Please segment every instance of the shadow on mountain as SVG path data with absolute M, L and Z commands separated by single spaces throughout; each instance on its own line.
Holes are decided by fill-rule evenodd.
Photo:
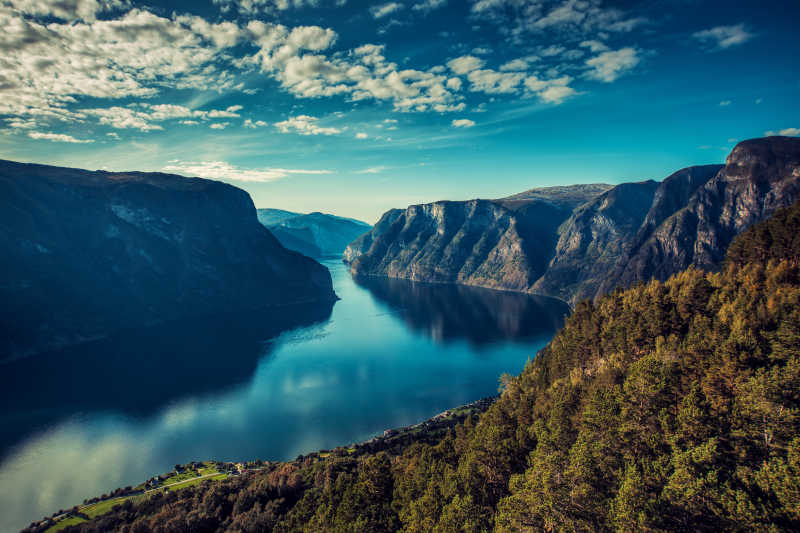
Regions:
M 200 319 L 177 321 L 149 328 L 125 331 L 104 339 L 0 365 L 0 401 L 4 407 L 0 432 L 0 455 L 32 432 L 77 414 L 95 411 L 119 412 L 133 416 L 145 416 L 178 399 L 217 392 L 246 382 L 252 378 L 259 361 L 273 350 L 273 342 L 281 333 L 325 321 L 330 317 L 334 303 L 320 303 L 311 305 L 292 305 L 258 312 L 230 314 Z
M 522 341 L 549 334 L 563 326 L 564 317 L 570 313 L 570 307 L 560 299 L 460 285 L 419 283 L 402 279 L 359 276 L 354 279 L 358 285 L 368 290 L 376 300 L 399 312 L 408 327 L 442 343 L 464 340 L 475 346 L 487 345 L 504 340 Z

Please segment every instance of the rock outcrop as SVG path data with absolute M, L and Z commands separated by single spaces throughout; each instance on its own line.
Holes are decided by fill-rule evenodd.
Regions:
M 628 286 L 651 278 L 664 279 L 690 266 L 711 270 L 719 267 L 733 238 L 750 226 L 769 217 L 776 209 L 793 204 L 800 195 L 800 139 L 778 136 L 744 141 L 738 144 L 727 158 L 726 165 L 691 196 L 684 206 L 652 228 L 644 227 L 624 259 L 598 290 L 597 295 L 607 292 L 617 286 Z
M 554 256 L 545 273 L 534 285 L 532 292 L 559 297 L 573 303 L 583 298 L 595 296 L 617 286 L 614 282 L 618 271 L 625 268 L 631 251 L 650 236 L 668 217 L 686 205 L 692 195 L 721 169 L 723 165 L 708 165 L 682 169 L 659 183 L 654 181 L 621 184 L 584 205 L 577 208 L 570 218 L 559 230 L 559 239 Z M 642 280 L 650 277 L 644 272 Z
M 351 271 L 356 275 L 378 275 L 437 283 L 458 283 L 506 290 L 527 291 L 543 273 L 557 239 L 557 228 L 571 213 L 576 206 L 608 189 L 608 185 L 578 185 L 580 186 L 536 189 L 506 199 L 494 200 L 446 201 L 411 206 L 405 210 L 392 210 L 386 213 L 370 232 L 354 242 L 345 250 L 344 259 L 351 264 Z
M 682 169 L 660 182 L 650 181 L 609 186 L 580 186 L 534 190 L 500 200 L 475 200 L 464 202 L 439 202 L 388 211 L 372 231 L 350 244 L 343 256 L 354 274 L 395 277 L 430 282 L 449 282 L 534 293 L 561 298 L 573 304 L 582 298 L 595 298 L 620 286 L 624 287 L 653 278 L 664 279 L 692 265 L 704 269 L 718 268 L 732 239 L 752 224 L 770 216 L 778 208 L 790 205 L 800 196 L 800 138 L 770 137 L 740 142 L 730 154 L 725 165 L 706 165 Z
M 255 207 L 247 193 L 235 187 L 210 180 L 155 173 L 110 173 L 0 161 L 0 292 L 0 359 L 21 356 L 104 336 L 122 328 L 134 328 L 189 317 L 252 310 L 296 303 L 329 302 L 334 298 L 329 271 L 314 261 L 282 246 L 257 220 Z
M 341 256 L 348 244 L 373 228 L 369 224 L 356 220 L 318 212 L 303 214 L 274 209 L 257 209 L 259 221 L 268 228 L 284 247 L 314 258 L 331 257 L 337 257 Z

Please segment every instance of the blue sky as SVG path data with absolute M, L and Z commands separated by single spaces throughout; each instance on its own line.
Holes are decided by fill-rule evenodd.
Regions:
M 370 2 L 351 0 L 216 0 L 208 2 L 140 2 L 133 0 L 0 0 L 0 48 L 0 158 L 97 169 L 162 171 L 221 179 L 248 190 L 258 207 L 275 207 L 304 212 L 319 210 L 374 222 L 386 209 L 433 200 L 499 197 L 537 186 L 660 179 L 686 165 L 721 162 L 738 140 L 775 133 L 800 135 L 800 65 L 796 24 L 800 14 L 799 2 L 703 2 L 684 0 L 604 2 L 597 0 L 417 0 Z

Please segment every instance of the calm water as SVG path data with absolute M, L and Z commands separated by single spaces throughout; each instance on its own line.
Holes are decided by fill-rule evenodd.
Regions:
M 291 459 L 302 453 L 364 440 L 388 428 L 416 423 L 446 409 L 495 393 L 502 372 L 519 373 L 527 360 L 553 336 L 568 308 L 557 300 L 462 287 L 421 285 L 398 280 L 353 280 L 339 261 L 328 261 L 339 300 L 332 308 L 291 308 L 266 316 L 236 316 L 127 333 L 99 343 L 0 366 L 0 531 L 14 531 L 43 516 L 118 487 L 137 483 L 189 460 Z

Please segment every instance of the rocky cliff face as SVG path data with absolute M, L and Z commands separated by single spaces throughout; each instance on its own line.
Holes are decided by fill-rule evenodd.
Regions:
M 252 201 L 244 191 L 220 182 L 162 174 L 89 172 L 82 170 L 0 161 L 0 291 L 0 358 L 19 356 L 103 336 L 114 330 L 153 324 L 180 318 L 255 309 L 301 302 L 330 301 L 335 298 L 328 270 L 312 260 L 286 249 L 258 222 Z
M 260 222 L 266 226 L 285 247 L 315 258 L 341 256 L 348 244 L 371 229 L 370 225 L 360 221 L 317 212 L 307 214 L 295 213 L 273 209 L 258 209 L 258 217 Z
M 737 145 L 728 157 L 725 166 L 701 187 L 696 192 L 683 207 L 667 218 L 649 234 L 643 233 L 616 270 L 598 289 L 598 295 L 619 286 L 628 286 L 636 282 L 652 278 L 663 279 L 690 266 L 713 270 L 719 267 L 733 238 L 751 225 L 767 218 L 778 208 L 790 205 L 800 196 L 800 139 L 784 137 L 769 137 L 745 141 Z
M 630 254 L 643 242 L 671 215 L 686 205 L 694 193 L 721 169 L 723 165 L 706 165 L 680 170 L 659 183 L 654 181 L 621 184 L 577 209 L 559 231 L 559 238 L 555 254 L 543 276 L 535 284 L 531 292 L 559 297 L 573 303 L 587 297 L 593 297 L 616 287 L 617 272 L 628 264 Z M 651 276 L 642 272 L 643 280 Z
M 457 283 L 509 290 L 527 291 L 544 271 L 557 238 L 556 230 L 578 204 L 608 188 L 605 184 L 532 190 L 510 198 L 498 200 L 473 200 L 462 202 L 440 202 L 411 206 L 405 210 L 393 210 L 385 214 L 371 232 L 358 239 L 345 250 L 344 259 L 351 264 L 351 271 L 357 275 L 377 275 L 438 283 Z
M 625 184 L 584 194 L 589 191 L 569 187 L 548 195 L 547 189 L 530 191 L 497 201 L 443 202 L 388 212 L 371 233 L 350 245 L 344 255 L 354 273 L 408 278 L 423 281 L 452 282 L 555 296 L 572 303 L 652 278 L 664 279 L 692 265 L 706 269 L 717 269 L 732 238 L 752 224 L 770 216 L 775 209 L 792 204 L 800 195 L 800 138 L 770 137 L 741 142 L 730 154 L 725 165 L 708 165 L 682 169 L 659 183 L 652 181 Z

